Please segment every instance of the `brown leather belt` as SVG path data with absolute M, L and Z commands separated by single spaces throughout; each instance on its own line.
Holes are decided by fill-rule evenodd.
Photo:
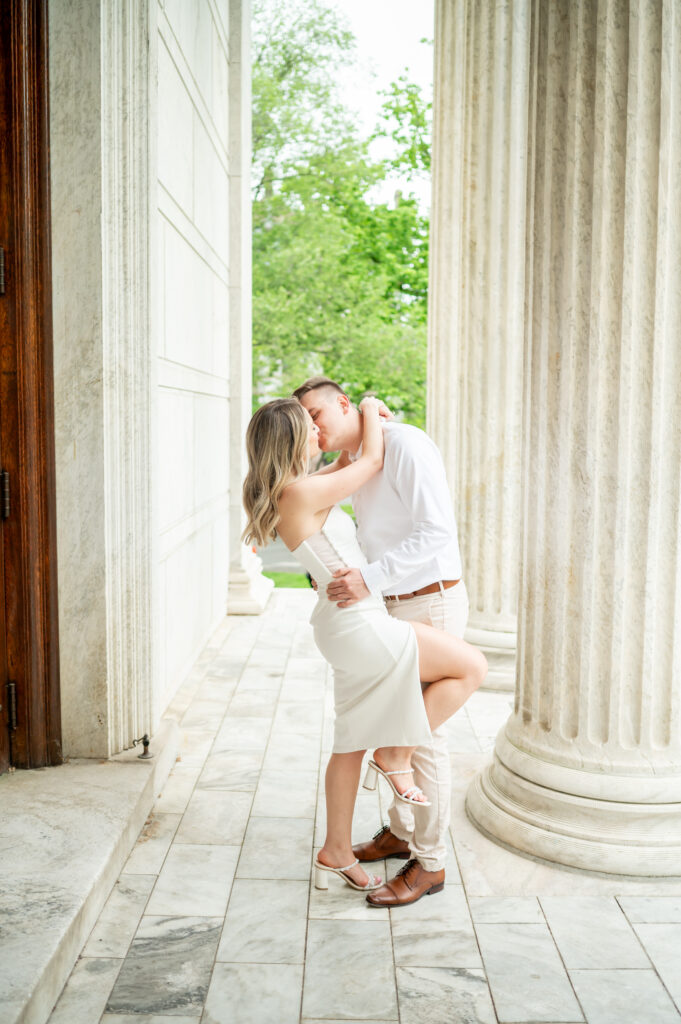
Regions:
M 445 580 L 433 583 L 423 587 L 415 591 L 404 594 L 396 595 L 385 595 L 384 599 L 401 601 L 410 599 L 416 597 L 436 593 L 439 591 L 449 589 L 457 585 L 460 580 Z

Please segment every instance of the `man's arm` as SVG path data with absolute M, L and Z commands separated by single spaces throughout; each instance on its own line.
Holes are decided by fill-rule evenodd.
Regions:
M 435 445 L 424 435 L 418 444 L 401 445 L 390 454 L 390 466 L 387 461 L 383 472 L 390 471 L 391 482 L 410 511 L 414 526 L 409 535 L 397 546 L 389 551 L 380 559 L 363 568 L 339 570 L 326 590 L 329 598 L 338 602 L 340 607 L 346 607 L 369 595 L 370 591 L 399 591 L 399 583 L 419 569 L 422 564 L 450 542 L 455 528 L 451 503 L 442 459 Z

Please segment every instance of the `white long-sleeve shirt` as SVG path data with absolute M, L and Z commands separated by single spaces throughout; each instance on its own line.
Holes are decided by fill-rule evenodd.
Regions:
M 439 580 L 457 580 L 463 575 L 455 520 L 442 457 L 434 442 L 422 430 L 409 425 L 389 422 L 384 425 L 385 455 L 383 469 L 363 485 L 352 497 L 358 528 L 358 539 L 369 563 L 361 572 L 369 590 L 385 594 L 408 593 Z

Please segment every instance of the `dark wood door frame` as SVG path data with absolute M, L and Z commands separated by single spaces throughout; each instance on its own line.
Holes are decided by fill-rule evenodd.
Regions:
M 7 0 L 0 4 L 0 50 L 1 68 L 0 131 L 3 141 L 0 159 L 0 244 L 5 250 L 5 294 L 0 296 L 0 445 L 1 469 L 10 473 L 11 511 L 0 528 L 4 562 L 5 623 L 8 678 L 16 684 L 16 727 L 11 733 L 11 764 L 24 768 L 62 763 L 59 685 L 53 385 L 50 242 L 48 60 L 47 0 Z M 0 679 L 0 730 L 7 727 L 10 707 L 5 679 Z

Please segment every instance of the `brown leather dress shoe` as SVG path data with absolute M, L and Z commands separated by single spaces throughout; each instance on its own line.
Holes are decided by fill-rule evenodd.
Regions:
M 408 843 L 399 839 L 392 834 L 388 825 L 384 825 L 376 832 L 371 840 L 353 847 L 353 854 L 361 862 L 367 863 L 381 860 L 391 857 L 396 857 L 407 860 L 410 852 Z
M 425 895 L 432 894 L 442 891 L 444 887 L 445 875 L 444 869 L 435 872 L 425 870 L 416 859 L 410 859 L 400 870 L 396 876 L 388 882 L 367 895 L 366 900 L 371 906 L 382 907 L 395 907 L 410 904 L 415 902 Z

